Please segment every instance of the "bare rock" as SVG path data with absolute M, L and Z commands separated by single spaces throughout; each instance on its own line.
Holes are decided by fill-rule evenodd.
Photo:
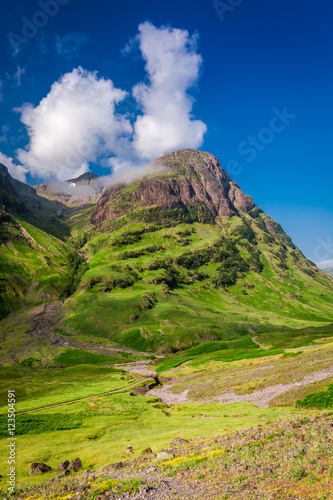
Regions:
M 118 470 L 124 467 L 124 463 L 122 462 L 116 462 L 118 463 L 111 464 L 110 467 L 111 468 L 115 470 Z
M 185 439 L 179 437 L 172 440 L 174 441 L 171 442 L 171 446 L 176 445 L 186 444 L 190 442 L 189 441 Z
M 206 214 L 212 218 L 220 216 L 228 216 L 251 210 L 255 205 L 251 197 L 244 194 L 237 185 L 221 167 L 219 160 L 209 153 L 190 149 L 186 149 L 166 154 L 153 162 L 164 170 L 160 175 L 142 179 L 137 186 L 131 193 L 131 197 L 134 204 L 144 208 L 153 206 L 157 207 L 172 208 L 201 207 L 205 207 Z M 102 193 L 92 213 L 92 223 L 98 225 L 107 220 L 112 221 L 121 217 L 127 212 L 132 210 L 131 204 L 125 202 L 123 190 L 126 186 L 122 184 L 114 186 L 109 186 Z
M 57 466 L 57 470 L 60 474 L 61 473 L 67 470 L 70 463 L 68 460 L 66 460 L 62 462 Z
M 157 460 L 162 461 L 172 460 L 175 456 L 173 452 L 170 450 L 161 450 L 157 455 Z
M 52 470 L 52 468 L 46 464 L 42 463 L 32 463 L 30 467 L 29 474 L 30 475 L 34 475 L 43 474 Z
M 126 452 L 127 454 L 131 454 L 133 453 L 133 449 L 131 445 L 128 445 L 126 448 Z
M 151 448 L 149 447 L 145 448 L 145 449 L 141 451 L 141 455 L 148 455 L 153 453 Z
M 78 471 L 79 470 L 82 468 L 82 464 L 80 459 L 78 458 L 77 458 L 73 460 L 69 463 L 68 470 Z
M 130 395 L 133 396 L 143 396 L 148 392 L 148 388 L 145 386 L 139 386 L 141 387 L 136 387 L 133 389 L 131 391 Z

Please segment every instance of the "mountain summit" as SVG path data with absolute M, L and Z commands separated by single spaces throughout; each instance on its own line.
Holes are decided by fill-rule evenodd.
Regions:
M 255 205 L 251 197 L 243 193 L 238 186 L 221 167 L 219 160 L 210 153 L 198 151 L 194 149 L 187 149 L 169 153 L 154 160 L 158 172 L 145 178 L 133 185 L 130 190 L 125 184 L 107 187 L 99 199 L 92 216 L 93 224 L 99 224 L 106 220 L 112 221 L 121 217 L 129 211 L 151 207 L 163 209 L 179 209 L 185 214 L 192 214 L 193 220 L 203 221 L 221 216 L 229 216 L 251 210 Z

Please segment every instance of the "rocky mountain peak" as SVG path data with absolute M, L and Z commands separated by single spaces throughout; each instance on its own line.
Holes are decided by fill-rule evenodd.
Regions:
M 148 176 L 132 185 L 132 189 L 124 185 L 108 186 L 101 195 L 92 214 L 92 220 L 93 224 L 99 224 L 106 220 L 114 221 L 129 211 L 151 207 L 159 208 L 165 210 L 179 208 L 185 211 L 192 209 L 208 214 L 213 218 L 220 216 L 228 216 L 251 210 L 255 205 L 251 197 L 244 194 L 237 185 L 222 168 L 218 159 L 210 153 L 189 149 L 169 153 L 158 158 L 153 162 L 158 168 L 157 173 Z M 128 196 L 130 190 L 132 195 Z
M 91 172 L 85 172 L 85 173 L 81 175 L 76 178 L 70 179 L 65 182 L 79 184 L 83 185 L 85 184 L 89 184 L 93 181 L 94 181 L 99 178 L 98 177 L 97 175 Z

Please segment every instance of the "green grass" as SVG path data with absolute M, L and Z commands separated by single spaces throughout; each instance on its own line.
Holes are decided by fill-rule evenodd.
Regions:
M 17 445 L 18 450 L 17 467 L 18 484 L 34 484 L 42 482 L 53 476 L 54 471 L 42 477 L 32 477 L 28 475 L 29 467 L 32 462 L 45 462 L 55 470 L 58 463 L 66 459 L 72 459 L 78 456 L 82 461 L 83 467 L 91 469 L 126 459 L 125 447 L 129 444 L 133 446 L 134 456 L 138 456 L 141 450 L 149 446 L 156 452 L 170 445 L 171 440 L 176 437 L 195 438 L 204 435 L 208 437 L 218 435 L 229 429 L 252 427 L 262 422 L 282 418 L 295 412 L 292 408 L 276 409 L 259 409 L 250 404 L 230 404 L 226 405 L 210 404 L 199 404 L 173 405 L 169 408 L 160 409 L 158 405 L 148 404 L 145 397 L 132 397 L 127 393 L 93 398 L 89 401 L 72 404 L 61 408 L 61 412 L 56 408 L 38 412 L 35 416 L 29 415 L 29 419 L 22 420 L 19 425 L 26 431 L 18 436 Z M 6 473 L 6 447 L 2 446 L 0 454 L 0 474 Z M 59 423 L 59 431 L 55 427 L 57 419 Z M 195 417 L 202 414 L 201 418 Z M 67 429 L 61 428 L 68 425 Z
M 76 349 L 66 349 L 66 351 L 55 357 L 53 361 L 56 366 L 72 366 L 85 364 L 100 365 L 109 365 L 118 363 L 122 363 L 131 362 L 133 359 L 130 357 L 115 357 L 104 355 L 100 355 L 87 352 L 82 350 Z
M 309 408 L 326 409 L 333 408 L 333 384 L 330 384 L 326 391 L 319 391 L 315 393 L 308 394 L 303 400 L 296 400 L 296 406 L 300 408 Z
M 226 350 L 216 350 L 209 352 L 206 354 L 187 355 L 185 354 L 167 357 L 169 358 L 160 362 L 157 366 L 156 370 L 158 373 L 162 373 L 174 368 L 175 368 L 184 363 L 188 363 L 190 367 L 197 368 L 211 361 L 232 363 L 234 361 L 250 359 L 254 359 L 277 355 L 283 353 L 283 349 L 267 350 L 254 349 L 250 350 L 246 349 L 228 349 Z
M 267 233 L 260 227 L 266 221 L 274 222 L 263 214 L 254 220 L 248 215 L 223 220 L 223 235 L 228 238 L 251 268 L 250 272 L 244 272 L 235 285 L 227 287 L 228 294 L 221 286 L 214 285 L 220 264 L 214 261 L 215 253 L 208 262 L 205 254 L 221 236 L 221 227 L 213 224 L 179 224 L 173 227 L 149 230 L 145 223 L 133 223 L 114 231 L 111 238 L 96 232 L 84 248 L 89 256 L 89 269 L 84 275 L 73 302 L 66 304 L 67 325 L 80 335 L 107 338 L 119 344 L 140 350 L 169 352 L 187 349 L 203 342 L 237 340 L 240 336 L 239 327 L 249 333 L 250 327 L 258 334 L 280 328 L 297 328 L 305 325 L 317 327 L 333 321 L 333 287 L 330 279 L 321 273 L 316 273 L 299 251 L 294 249 L 284 232 L 276 226 L 276 232 L 270 243 L 266 243 Z M 168 273 L 172 266 L 176 273 L 177 285 L 168 285 Z M 257 250 L 261 251 L 262 272 L 257 271 L 254 256 Z M 243 236 L 244 231 L 249 233 L 250 243 Z M 119 282 L 121 276 L 127 276 L 126 281 Z M 285 263 L 286 269 L 279 267 L 281 263 Z
M 257 336 L 257 340 L 264 345 L 274 348 L 293 348 L 293 349 L 305 346 L 318 345 L 318 342 L 324 341 L 328 341 L 333 338 L 333 323 L 325 326 L 291 329 L 284 328 Z
M 82 398 L 109 391 L 125 387 L 131 383 L 133 383 L 133 379 L 126 373 L 119 369 L 107 368 L 94 365 L 79 365 L 74 367 L 42 369 L 22 367 L 14 368 L 0 368 L 0 400 L 3 404 L 0 408 L 0 412 L 5 413 L 7 410 L 6 401 L 8 388 L 15 389 L 16 395 L 16 411 L 20 412 Z
M 16 217 L 5 223 L 3 231 L 7 231 L 7 238 L 0 245 L 0 267 L 2 271 L 0 279 L 0 319 L 5 317 L 8 313 L 23 306 L 27 307 L 59 298 L 63 292 L 65 282 L 64 277 L 68 271 L 68 267 L 65 256 L 69 252 L 73 252 L 71 245 L 44 231 L 23 219 Z M 31 238 L 20 229 L 19 223 Z
M 19 436 L 27 434 L 32 434 L 36 435 L 41 433 L 57 431 L 69 430 L 81 427 L 84 416 L 76 415 L 78 416 L 68 416 L 66 419 L 62 413 L 56 414 L 57 413 L 49 415 L 27 415 L 17 416 L 15 420 L 15 436 Z M 8 438 L 8 417 L 0 417 L 0 438 Z

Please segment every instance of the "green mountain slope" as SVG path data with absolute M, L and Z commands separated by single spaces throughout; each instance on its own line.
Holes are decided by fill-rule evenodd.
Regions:
M 104 191 L 92 213 L 93 226 L 88 233 L 89 240 L 82 249 L 89 259 L 89 267 L 71 301 L 65 305 L 68 326 L 74 331 L 88 336 L 105 337 L 132 348 L 156 351 L 176 351 L 207 340 L 236 339 L 253 331 L 258 332 L 282 325 L 294 327 L 325 324 L 333 321 L 333 281 L 304 257 L 277 223 L 267 216 L 240 189 L 221 168 L 217 159 L 208 153 L 186 150 L 166 155 L 156 161 L 166 169 L 129 186 L 111 186 Z
M 4 317 L 10 312 L 24 306 L 28 307 L 36 304 L 45 303 L 68 295 L 72 283 L 73 265 L 84 260 L 76 252 L 70 240 L 70 231 L 68 226 L 64 221 L 67 209 L 61 203 L 49 201 L 39 196 L 33 188 L 11 178 L 6 167 L 0 164 L 0 314 L 0 319 Z
M 232 181 L 213 155 L 193 150 L 184 150 L 168 154 L 156 160 L 157 172 L 130 185 L 108 186 L 94 204 L 70 207 L 42 198 L 26 186 L 33 199 L 22 203 L 30 209 L 22 215 L 19 208 L 10 206 L 4 210 L 6 236 L 0 248 L 3 305 L 2 316 L 17 307 L 67 297 L 62 306 L 63 322 L 60 329 L 69 335 L 94 342 L 110 341 L 133 349 L 158 352 L 173 352 L 189 348 L 204 341 L 233 340 L 248 342 L 249 335 L 285 327 L 321 326 L 333 322 L 333 280 L 305 258 L 278 224 L 269 217 Z M 23 183 L 11 180 L 16 189 Z M 41 209 L 36 208 L 32 203 L 41 203 Z

